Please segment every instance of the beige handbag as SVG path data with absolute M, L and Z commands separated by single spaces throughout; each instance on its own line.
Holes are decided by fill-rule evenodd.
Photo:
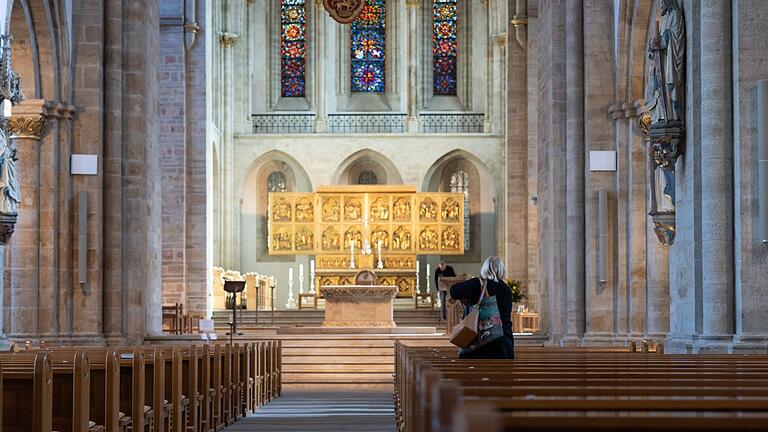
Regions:
M 473 306 L 468 314 L 452 329 L 450 342 L 455 345 L 461 348 L 464 348 L 468 346 L 478 337 L 479 306 L 486 293 L 486 281 L 487 280 L 480 278 L 482 289 L 480 297 L 476 305 Z

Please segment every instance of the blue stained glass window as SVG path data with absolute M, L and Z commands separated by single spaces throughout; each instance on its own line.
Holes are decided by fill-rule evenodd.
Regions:
M 435 95 L 457 95 L 457 0 L 434 0 L 433 5 L 433 90 Z
M 385 23 L 386 13 L 385 0 L 366 0 L 365 5 L 357 19 L 351 24 L 351 92 L 383 93 L 385 89 L 385 46 L 386 32 Z
M 306 47 L 306 19 L 305 0 L 281 0 L 281 96 L 286 97 L 305 97 Z

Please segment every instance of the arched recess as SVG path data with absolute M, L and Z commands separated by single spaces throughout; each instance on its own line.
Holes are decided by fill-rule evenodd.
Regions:
M 68 73 L 68 34 L 66 28 L 68 9 L 60 5 L 54 8 L 54 3 L 41 0 L 15 0 L 10 2 L 8 25 L 12 36 L 11 51 L 14 68 L 21 78 L 22 92 L 27 99 L 43 99 L 47 101 L 59 102 L 68 99 L 64 94 Z
M 354 153 L 346 158 L 339 166 L 333 176 L 333 184 L 359 184 L 360 177 L 365 171 L 369 171 L 373 173 L 377 180 L 377 184 L 402 184 L 403 182 L 399 171 L 393 162 L 381 153 L 368 149 L 364 149 Z
M 426 173 L 421 189 L 424 192 L 451 192 L 451 177 L 458 172 L 467 173 L 468 179 L 469 211 L 470 211 L 469 226 L 470 239 L 468 248 L 463 256 L 453 256 L 445 258 L 447 262 L 457 264 L 456 272 L 462 272 L 477 273 L 479 264 L 488 256 L 497 254 L 497 235 L 496 182 L 485 164 L 473 154 L 463 150 L 455 150 L 444 155 L 434 162 Z
M 287 192 L 309 192 L 314 189 L 307 173 L 298 161 L 287 154 L 279 151 L 271 151 L 260 156 L 252 163 L 246 177 L 242 182 L 238 194 L 240 198 L 240 258 L 242 271 L 254 271 L 255 266 L 271 262 L 292 262 L 295 258 L 288 256 L 272 256 L 268 254 L 267 233 L 267 211 L 270 175 L 274 173 L 280 173 L 285 181 L 284 188 L 279 188 Z

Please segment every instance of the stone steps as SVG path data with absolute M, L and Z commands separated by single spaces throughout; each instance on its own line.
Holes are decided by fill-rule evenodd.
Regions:
M 283 310 L 274 312 L 274 320 L 270 311 L 243 311 L 239 318 L 239 328 L 244 330 L 262 327 L 309 327 L 322 325 L 324 314 L 323 310 Z M 438 310 L 395 309 L 394 318 L 397 325 L 404 327 L 435 327 L 442 328 Z M 214 311 L 213 316 L 214 322 L 217 329 L 228 329 L 231 318 L 231 311 Z

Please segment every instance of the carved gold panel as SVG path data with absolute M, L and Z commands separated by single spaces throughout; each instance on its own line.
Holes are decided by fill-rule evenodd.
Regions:
M 393 196 L 392 213 L 392 220 L 395 222 L 412 222 L 413 196 Z
M 378 247 L 378 242 L 381 241 L 381 247 L 383 252 L 389 251 L 390 241 L 390 236 L 389 231 L 387 226 L 381 225 L 377 225 L 372 228 L 370 239 L 370 243 L 374 249 Z
M 361 197 L 357 196 L 345 196 L 344 199 L 344 209 L 343 207 L 344 221 L 347 222 L 359 222 L 363 220 L 363 203 Z
M 464 216 L 463 195 L 459 193 L 429 192 L 419 193 L 411 186 L 367 185 L 346 185 L 333 187 L 322 187 L 313 193 L 270 193 L 268 212 L 269 249 L 271 254 L 280 255 L 302 254 L 307 255 L 348 253 L 350 240 L 354 241 L 356 252 L 360 251 L 366 238 L 375 254 L 380 239 L 384 258 L 394 255 L 429 254 L 456 255 L 463 254 L 464 236 Z
M 423 196 L 419 202 L 419 222 L 438 222 L 438 205 L 436 201 L 429 196 Z
M 331 195 L 333 196 L 321 196 L 321 204 L 322 222 L 341 222 L 341 196 Z
M 292 197 L 277 197 L 271 204 L 271 217 L 270 221 L 274 223 L 285 222 L 293 222 L 292 216 L 293 214 L 291 200 L 292 202 Z
M 397 225 L 392 234 L 391 251 L 396 252 L 410 252 L 413 250 L 412 237 L 412 225 Z
M 273 226 L 272 232 L 270 238 L 271 239 L 270 246 L 271 250 L 275 252 L 289 253 L 293 251 L 293 234 L 291 225 L 282 225 L 278 226 Z
M 396 285 L 398 288 L 398 297 L 409 297 L 413 296 L 415 283 L 415 277 L 408 277 L 402 276 L 397 278 Z
M 373 222 L 381 222 L 390 220 L 390 196 L 374 195 L 370 197 L 371 201 L 369 210 L 370 220 Z
M 320 249 L 324 252 L 337 252 L 341 251 L 342 244 L 341 234 L 335 225 L 322 225 L 321 228 L 321 240 Z
M 314 237 L 314 225 L 308 224 L 304 224 L 300 225 L 296 225 L 294 233 L 294 247 L 296 252 L 310 252 L 315 250 Z
M 384 256 L 383 261 L 384 267 L 388 269 L 401 269 L 413 271 L 415 272 L 416 255 L 407 256 L 397 255 L 393 256 Z
M 448 252 L 453 252 L 457 251 L 461 249 L 462 243 L 460 243 L 462 237 L 454 226 L 447 226 L 443 228 L 441 235 L 440 250 Z
M 349 250 L 349 246 L 352 241 L 354 241 L 354 246 L 356 251 L 360 251 L 362 247 L 362 243 L 363 235 L 361 229 L 357 225 L 353 225 L 345 228 L 343 236 L 343 250 Z
M 418 241 L 418 249 L 421 251 L 438 251 L 439 247 L 439 239 L 438 228 L 434 226 L 422 226 L 419 232 Z
M 315 218 L 314 209 L 314 203 L 312 197 L 301 197 L 296 200 L 295 209 L 295 221 L 299 223 L 310 223 L 314 222 Z
M 451 222 L 455 223 L 460 221 L 461 209 L 463 206 L 463 201 L 461 204 L 452 197 L 447 197 L 443 202 L 441 208 L 441 222 Z

